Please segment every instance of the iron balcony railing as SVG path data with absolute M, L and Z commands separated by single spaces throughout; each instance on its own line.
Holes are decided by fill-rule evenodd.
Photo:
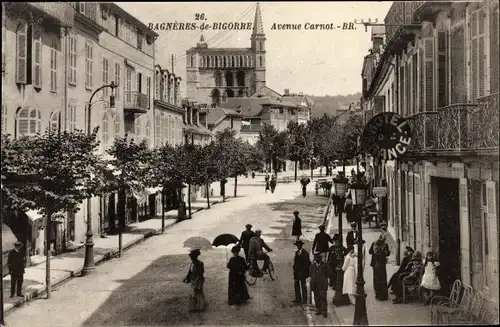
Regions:
M 470 104 L 454 104 L 440 108 L 436 111 L 424 112 L 415 114 L 406 118 L 412 129 L 412 143 L 409 150 L 415 153 L 427 152 L 458 151 L 498 150 L 499 144 L 499 92 L 479 99 L 478 103 Z
M 241 128 L 241 132 L 259 132 L 263 130 L 263 126 L 257 125 L 242 125 Z
M 124 108 L 125 110 L 129 110 L 137 112 L 147 112 L 149 108 L 149 100 L 147 95 L 140 93 L 136 91 L 125 91 L 124 94 Z

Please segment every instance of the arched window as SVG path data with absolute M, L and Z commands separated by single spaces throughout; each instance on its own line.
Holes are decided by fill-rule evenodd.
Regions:
M 104 149 L 108 149 L 109 141 L 109 117 L 107 112 L 104 112 L 103 117 L 102 124 L 102 140 L 104 148 Z
M 41 113 L 38 109 L 30 108 L 18 108 L 16 119 L 16 137 L 21 136 L 32 136 L 36 134 L 41 134 Z
M 114 118 L 114 128 L 115 138 L 120 137 L 121 137 L 121 123 L 120 114 L 118 113 L 117 112 Z
M 241 71 L 238 71 L 236 78 L 237 76 L 237 86 L 245 86 L 245 73 L 242 69 Z
M 207 56 L 207 66 L 206 64 L 207 68 L 211 67 L 211 62 L 210 58 L 211 60 L 210 56 Z
M 34 35 L 33 40 L 33 50 L 32 48 L 33 54 L 33 86 L 37 88 L 41 88 L 42 84 L 42 66 L 41 62 L 42 48 L 41 33 L 37 31 Z M 52 57 L 52 52 L 54 48 L 51 51 L 51 55 Z
M 161 117 L 160 113 L 156 113 L 155 118 L 155 131 L 154 129 L 155 137 L 155 147 L 159 147 L 161 144 Z
M 194 67 L 194 56 L 191 56 L 190 59 L 190 66 L 193 67 Z
M 157 99 L 161 99 L 161 92 L 160 94 L 161 86 L 161 79 L 160 72 L 158 71 L 156 71 L 156 75 L 155 84 L 156 82 L 155 89 L 155 98 Z
M 235 58 L 233 55 L 231 58 L 231 67 L 235 67 L 236 62 L 235 64 Z
M 249 56 L 249 67 L 253 67 L 253 61 L 251 56 Z
M 212 101 L 212 105 L 214 105 L 216 106 L 220 105 L 220 91 L 217 89 L 213 89 L 211 93 Z
M 227 71 L 225 74 L 226 86 L 228 86 L 232 87 L 234 85 L 233 80 L 233 73 L 231 71 Z
M 239 56 L 240 67 L 244 67 L 244 63 L 243 59 L 244 57 L 243 56 Z
M 223 67 L 223 60 L 222 56 L 218 56 L 219 66 L 219 67 Z
M 227 58 L 225 55 L 223 58 L 223 67 L 227 67 Z
M 61 124 L 61 115 L 60 111 L 55 112 L 51 113 L 50 118 L 50 126 L 49 124 L 50 132 L 53 133 L 58 133 L 60 132 Z

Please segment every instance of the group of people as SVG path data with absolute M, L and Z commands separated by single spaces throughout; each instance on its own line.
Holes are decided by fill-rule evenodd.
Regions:
M 252 224 L 247 224 L 245 229 L 242 233 L 238 243 L 231 249 L 232 257 L 228 260 L 227 267 L 229 271 L 228 290 L 228 305 L 241 305 L 246 303 L 250 298 L 245 279 L 246 272 L 250 267 L 254 271 L 259 271 L 257 264 L 257 260 L 263 260 L 264 264 L 262 269 L 262 273 L 268 272 L 270 259 L 263 249 L 272 252 L 272 250 L 261 237 L 261 230 L 252 231 Z M 191 285 L 191 292 L 189 298 L 191 312 L 199 312 L 205 310 L 207 303 L 203 288 L 204 280 L 204 263 L 197 258 L 201 255 L 201 250 L 195 249 L 190 252 L 191 262 L 186 276 L 184 282 Z M 241 249 L 243 249 L 245 257 L 240 256 Z
M 268 173 L 266 173 L 265 180 L 265 192 L 267 193 L 268 189 L 269 191 L 270 189 L 273 194 L 277 184 L 277 179 L 276 174 L 272 174 L 270 177 Z

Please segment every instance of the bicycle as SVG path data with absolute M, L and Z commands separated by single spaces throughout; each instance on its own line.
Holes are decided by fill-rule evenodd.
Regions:
M 262 270 L 258 265 L 258 261 L 262 261 L 264 260 L 260 260 L 252 259 L 252 261 L 255 261 L 255 266 L 254 266 L 251 261 L 249 267 L 247 270 L 245 274 L 245 280 L 247 284 L 251 286 L 255 284 L 258 278 L 263 278 L 264 274 Z M 267 273 L 273 282 L 275 280 L 274 271 L 275 273 L 274 266 L 271 260 L 269 260 L 269 268 Z M 268 253 L 270 252 L 265 252 Z

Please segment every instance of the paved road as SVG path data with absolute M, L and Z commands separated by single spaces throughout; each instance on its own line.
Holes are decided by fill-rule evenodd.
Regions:
M 291 230 L 292 213 L 295 209 L 301 212 L 305 237 L 310 239 L 317 231 L 317 227 L 322 221 L 326 198 L 312 195 L 313 191 L 305 198 L 299 196 L 300 188 L 298 183 L 280 184 L 274 194 L 263 192 L 263 187 L 245 186 L 243 182 L 239 192 L 243 196 L 215 206 L 210 210 L 198 213 L 193 219 L 182 222 L 169 228 L 165 235 L 153 237 L 128 251 L 120 258 L 101 265 L 92 275 L 74 279 L 57 289 L 50 300 L 37 300 L 9 314 L 6 319 L 10 327 L 41 326 L 108 326 L 215 325 L 308 325 L 304 309 L 293 305 L 292 259 L 294 247 L 290 236 Z M 210 303 L 205 313 L 188 314 L 188 286 L 182 283 L 189 261 L 186 249 L 181 248 L 183 241 L 189 237 L 201 235 L 211 240 L 220 233 L 232 233 L 238 236 L 247 222 L 263 230 L 263 237 L 274 250 L 271 257 L 275 265 L 277 280 L 272 282 L 267 276 L 248 289 L 252 298 L 249 304 L 239 307 L 227 306 L 227 284 L 226 249 L 205 250 L 200 259 L 205 262 L 206 272 L 205 292 Z M 247 180 L 248 184 L 262 182 L 260 178 L 253 181 Z

